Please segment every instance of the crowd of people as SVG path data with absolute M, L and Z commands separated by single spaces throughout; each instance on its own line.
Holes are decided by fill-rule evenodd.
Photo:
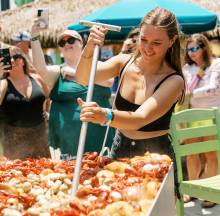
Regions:
M 92 102 L 86 102 L 91 64 L 95 45 L 103 46 L 107 29 L 99 26 L 93 26 L 85 46 L 83 39 L 80 34 L 72 30 L 66 30 L 57 36 L 57 45 L 64 58 L 64 62 L 60 65 L 47 65 L 39 38 L 41 29 L 39 18 L 34 20 L 30 34 L 26 32 L 20 32 L 13 38 L 10 52 L 12 68 L 10 69 L 2 63 L 4 58 L 0 58 L 0 104 L 2 132 L 1 142 L 4 156 L 11 159 L 31 157 L 54 157 L 54 151 L 59 150 L 61 159 L 68 160 L 76 157 L 81 126 L 83 121 L 89 123 L 84 151 L 101 151 L 106 129 L 110 125 L 106 144 L 111 150 L 111 158 L 130 157 L 142 154 L 147 151 L 155 152 L 168 155 L 175 161 L 174 153 L 169 135 L 169 127 L 171 116 L 177 104 L 183 103 L 185 96 L 189 99 L 190 108 L 209 108 L 214 106 L 220 108 L 220 59 L 213 56 L 208 40 L 203 34 L 194 34 L 187 38 L 184 53 L 184 65 L 181 61 L 181 53 L 180 32 L 175 15 L 169 11 L 161 8 L 155 8 L 144 16 L 138 28 L 130 32 L 123 44 L 120 53 L 105 61 L 98 62 Z M 212 176 L 217 173 L 217 161 L 215 151 L 206 154 L 188 156 L 186 160 L 188 179 L 196 179 Z M 210 207 L 215 204 L 204 202 L 202 207 Z M 114 102 L 110 104 L 111 94 L 115 94 Z M 199 142 L 210 137 L 198 137 Z M 190 201 L 192 197 L 185 197 L 186 202 Z M 192 140 L 185 140 L 183 144 L 188 144 Z M 209 124 L 209 122 L 201 122 L 200 124 Z

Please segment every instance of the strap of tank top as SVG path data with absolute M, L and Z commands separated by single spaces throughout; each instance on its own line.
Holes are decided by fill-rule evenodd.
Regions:
M 126 66 L 132 58 L 131 56 L 129 59 L 124 65 L 121 70 L 119 74 L 119 76 L 120 78 Z
M 129 60 L 122 69 L 120 73 L 120 77 L 118 85 L 115 96 L 115 98 L 114 98 L 111 110 L 114 108 L 115 108 L 115 102 L 118 92 L 119 91 L 123 76 L 124 76 L 125 72 L 127 69 L 131 64 L 134 60 L 136 58 L 132 57 Z M 99 155 L 102 156 L 107 152 L 107 157 L 110 157 L 110 151 L 109 147 L 106 147 L 106 144 L 109 130 L 110 126 L 107 126 L 105 134 L 104 139 L 101 150 Z
M 165 80 L 174 75 L 180 75 L 175 72 L 173 73 L 172 73 L 163 78 L 156 86 L 154 90 L 154 93 L 156 91 Z

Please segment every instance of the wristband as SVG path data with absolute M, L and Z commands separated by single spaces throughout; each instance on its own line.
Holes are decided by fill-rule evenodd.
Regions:
M 106 122 L 103 124 L 100 125 L 105 126 L 111 125 L 110 124 L 111 122 L 114 118 L 114 114 L 112 110 L 108 108 L 105 108 L 106 114 Z
M 39 40 L 39 36 L 34 36 L 36 37 L 32 37 L 31 40 L 32 41 L 34 41 Z

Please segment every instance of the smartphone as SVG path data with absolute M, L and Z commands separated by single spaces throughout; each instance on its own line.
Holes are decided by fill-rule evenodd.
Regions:
M 1 49 L 0 50 L 0 57 L 2 58 L 3 56 L 3 60 L 2 61 L 4 65 L 9 66 L 7 69 L 7 70 L 11 70 L 12 68 L 11 58 L 9 48 L 3 48 Z
M 37 11 L 37 16 L 39 17 L 40 21 L 40 28 L 43 29 L 47 29 L 49 26 L 49 12 L 48 8 L 39 8 Z

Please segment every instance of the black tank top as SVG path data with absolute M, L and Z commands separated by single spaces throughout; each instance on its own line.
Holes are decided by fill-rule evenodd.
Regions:
M 172 106 L 165 114 L 154 121 L 138 129 L 138 131 L 152 131 L 167 130 L 169 129 L 170 121 L 171 116 L 175 106 L 177 102 L 172 105 Z M 133 103 L 130 102 L 121 96 L 120 91 L 121 90 L 119 88 L 115 101 L 115 106 L 118 110 L 125 111 L 130 111 L 134 112 L 142 105 L 140 105 Z M 154 90 L 154 92 L 156 91 L 165 80 L 171 76 L 175 75 L 179 75 L 176 73 L 172 73 L 162 79 L 157 85 Z M 122 71 L 124 68 L 123 66 L 123 68 Z M 118 87 L 120 88 L 120 86 Z M 120 74 L 121 76 L 121 73 Z
M 29 77 L 31 81 L 32 85 L 32 92 L 30 98 L 27 98 L 18 92 L 12 83 L 9 79 L 7 79 L 8 85 L 6 93 L 1 107 L 2 107 L 4 118 L 5 123 L 12 126 L 23 127 L 32 127 L 40 124 L 44 120 L 43 117 L 43 105 L 45 98 L 43 91 L 41 88 L 32 77 Z

